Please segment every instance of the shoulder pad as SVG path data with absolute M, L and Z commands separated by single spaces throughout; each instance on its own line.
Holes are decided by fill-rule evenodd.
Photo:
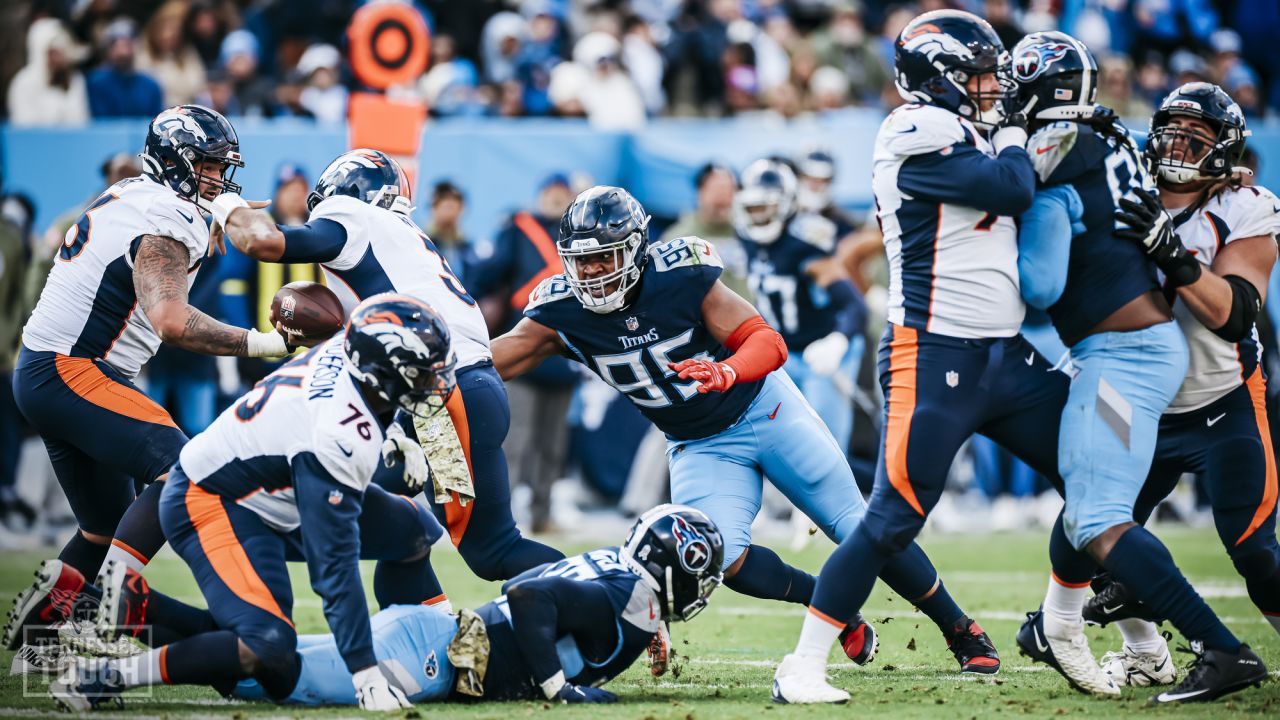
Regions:
M 1031 157 L 1038 179 L 1046 183 L 1075 146 L 1079 135 L 1079 127 L 1077 123 L 1066 121 L 1060 121 L 1044 127 L 1035 132 L 1027 142 L 1026 148 Z
M 1224 208 L 1230 235 L 1224 241 L 1229 242 L 1233 240 L 1264 235 L 1274 235 L 1280 232 L 1280 201 L 1268 188 L 1257 186 L 1249 186 L 1224 190 L 1219 199 Z
M 659 628 L 660 605 L 656 593 L 644 582 L 637 577 L 633 585 L 626 605 L 621 612 L 621 619 L 648 633 L 656 633 Z
M 912 156 L 936 151 L 966 141 L 966 131 L 959 116 L 943 109 L 928 105 L 910 104 L 897 109 L 888 116 L 880 128 L 878 139 L 881 145 L 892 154 L 902 156 Z
M 525 311 L 568 297 L 573 297 L 572 291 L 564 275 L 560 274 L 545 279 L 536 286 L 529 296 L 528 302 L 525 307 Z
M 832 221 L 816 213 L 799 213 L 791 220 L 788 231 L 796 238 L 819 249 L 825 253 L 833 253 L 837 236 L 837 227 Z
M 695 236 L 687 236 L 651 245 L 648 251 L 648 255 L 658 271 L 663 272 L 682 267 L 705 265 L 722 268 L 724 264 L 712 242 Z

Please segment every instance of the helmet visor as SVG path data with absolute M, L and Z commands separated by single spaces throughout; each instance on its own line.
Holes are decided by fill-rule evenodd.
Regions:
M 447 364 L 442 363 L 432 368 L 426 368 L 410 365 L 399 367 L 400 375 L 408 386 L 408 390 L 397 399 L 397 404 L 406 411 L 418 417 L 431 417 L 443 409 L 456 384 L 455 371 L 455 360 L 451 357 Z

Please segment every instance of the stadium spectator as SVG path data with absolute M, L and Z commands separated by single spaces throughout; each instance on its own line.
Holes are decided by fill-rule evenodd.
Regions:
M 34 213 L 29 200 L 19 196 L 2 196 L 0 200 L 0 521 L 11 531 L 20 532 L 35 521 L 35 512 L 15 493 L 17 466 L 26 423 L 13 398 L 12 377 L 22 327 L 31 308 L 24 303 L 23 288 L 31 252 L 28 241 Z
M 461 228 L 461 218 L 465 210 L 465 197 L 461 189 L 450 181 L 441 181 L 434 186 L 432 194 L 430 219 L 426 229 L 427 234 L 445 258 L 450 268 L 459 273 L 465 273 L 466 258 L 470 245 Z M 465 285 L 468 281 L 464 274 L 459 276 Z
M 341 55 L 335 46 L 324 44 L 315 44 L 307 49 L 298 62 L 297 72 L 306 79 L 299 100 L 301 107 L 311 114 L 317 121 L 324 123 L 339 123 L 346 120 L 348 95 L 346 88 L 339 84 L 339 71 L 341 63 Z
M 1013 0 L 983 0 L 983 15 L 992 26 L 1006 48 L 1011 51 L 1025 34 L 1014 13 Z
M 202 64 L 206 69 L 214 67 L 218 61 L 223 40 L 231 28 L 238 25 L 239 19 L 235 4 L 227 0 L 194 0 L 191 5 L 185 28 L 185 34 L 192 47 L 197 51 Z
M 1115 55 L 1102 57 L 1099 61 L 1099 86 L 1097 103 L 1111 108 L 1119 115 L 1124 118 L 1134 119 L 1140 123 L 1150 116 L 1153 111 L 1152 105 L 1134 94 L 1133 64 L 1130 59 L 1124 56 Z
M 503 12 L 495 15 L 485 24 L 483 35 L 483 48 L 482 67 L 484 80 L 488 83 L 497 84 L 516 79 L 521 48 L 528 34 L 528 27 L 524 18 L 513 12 Z
M 522 114 L 535 115 L 547 115 L 553 107 L 548 95 L 551 72 L 562 60 L 561 35 L 562 27 L 550 0 L 533 0 L 523 3 L 521 10 L 527 21 L 528 36 L 519 50 L 515 78 L 520 87 Z
M 162 89 L 154 78 L 135 69 L 138 42 L 134 21 L 123 17 L 112 22 L 103 32 L 104 65 L 88 74 L 87 83 L 90 110 L 93 118 L 130 118 L 155 116 L 165 107 Z
M 214 356 L 190 352 L 164 342 L 145 368 L 147 394 L 167 409 L 176 423 L 189 436 L 193 436 L 208 427 L 216 417 L 218 408 L 218 359 Z M 220 266 L 227 260 L 225 256 L 215 253 L 205 258 L 189 292 L 189 303 L 210 316 L 217 316 Z
M 103 191 L 123 179 L 140 175 L 141 167 L 136 153 L 120 152 L 107 157 L 99 167 L 99 172 L 103 180 L 103 186 L 81 202 L 59 214 L 44 233 L 44 243 L 51 249 L 61 245 L 66 232 L 76 223 L 83 212 Z M 39 285 L 43 287 L 43 275 L 47 273 L 53 261 L 51 255 L 47 259 L 49 264 L 44 264 L 45 258 L 42 253 L 37 253 L 34 264 L 43 266 Z M 40 294 L 37 288 L 35 295 Z
M 272 102 L 272 88 L 269 80 L 259 74 L 259 64 L 260 50 L 257 38 L 246 30 L 236 30 L 227 35 L 222 44 L 220 54 L 220 66 L 225 72 L 225 77 L 218 77 L 229 85 L 234 102 L 228 102 L 227 106 L 232 115 L 259 116 L 267 115 Z
M 816 69 L 811 75 L 808 86 L 811 107 L 817 111 L 827 111 L 840 109 L 848 104 L 848 97 L 850 86 L 847 75 L 842 71 L 832 66 L 824 66 Z
M 749 301 L 752 296 L 747 278 L 747 257 L 737 238 L 732 222 L 733 198 L 737 188 L 736 174 L 728 166 L 716 163 L 707 163 L 698 170 L 693 180 L 696 196 L 694 208 L 684 214 L 664 232 L 660 239 L 662 243 L 679 237 L 698 236 L 713 243 L 725 264 L 720 280 Z
M 663 80 L 665 69 L 665 60 L 655 40 L 651 27 L 643 20 L 637 16 L 628 16 L 624 22 L 624 32 L 622 40 L 622 62 L 629 72 L 644 100 L 645 107 L 650 115 L 657 115 L 662 113 L 666 105 L 666 95 L 663 86 Z
M 1211 0 L 1130 0 L 1129 6 L 1134 25 L 1135 52 L 1140 54 L 1148 50 L 1154 50 L 1167 55 L 1181 49 L 1192 47 L 1206 47 L 1212 32 L 1218 27 L 1219 18 Z
M 206 83 L 204 62 L 187 36 L 186 21 L 191 8 L 185 0 L 169 0 L 157 10 L 147 23 L 143 35 L 143 41 L 138 53 L 137 62 L 138 68 L 156 78 L 164 92 L 164 104 L 168 106 L 190 103 L 202 91 Z
M 861 3 L 846 1 L 836 6 L 829 24 L 815 32 L 812 38 L 812 43 L 818 64 L 835 68 L 843 72 L 846 85 L 845 94 L 851 95 L 856 104 L 877 104 L 884 87 L 891 82 L 890 73 L 881 56 L 877 51 L 863 24 Z M 817 95 L 811 84 L 810 91 Z
M 27 33 L 27 63 L 13 78 L 8 86 L 7 103 L 10 120 L 14 125 L 36 125 L 45 126 L 83 123 L 89 120 L 89 101 L 84 78 L 75 68 L 75 64 L 80 58 L 81 52 L 68 32 L 59 20 L 52 18 L 41 18 L 32 23 Z
M 643 126 L 646 121 L 644 101 L 634 82 L 621 65 L 621 45 L 615 37 L 599 30 L 583 36 L 574 47 L 573 63 L 587 70 L 584 80 L 578 90 L 577 98 L 592 126 L 601 130 L 632 130 Z

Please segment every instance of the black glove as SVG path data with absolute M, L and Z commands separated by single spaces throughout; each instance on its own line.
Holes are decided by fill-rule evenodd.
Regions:
M 1137 244 L 1166 276 L 1170 287 L 1178 287 L 1194 283 L 1201 276 L 1202 268 L 1198 260 L 1185 249 L 1180 239 L 1173 231 L 1173 220 L 1152 193 L 1142 189 L 1134 190 L 1142 203 L 1136 203 L 1123 197 L 1119 202 L 1120 208 L 1116 213 L 1116 221 L 1126 226 L 1117 229 L 1114 234 Z
M 1029 120 L 1026 114 L 1021 111 L 1007 113 L 997 127 L 997 131 L 1005 128 L 1012 127 L 1020 128 L 1026 133 L 1028 130 Z
M 556 699 L 569 704 L 594 703 L 615 703 L 618 699 L 616 694 L 599 688 L 565 683 L 556 694 Z

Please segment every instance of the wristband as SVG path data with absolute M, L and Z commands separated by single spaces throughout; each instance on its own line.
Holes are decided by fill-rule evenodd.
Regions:
M 563 669 L 550 678 L 539 684 L 545 696 L 549 700 L 555 698 L 566 683 Z
M 210 204 L 209 209 L 217 224 L 225 228 L 227 219 L 234 210 L 238 208 L 245 208 L 249 207 L 248 203 L 237 194 L 231 193 L 223 193 L 215 198 Z
M 254 329 L 249 329 L 246 346 L 246 357 L 273 357 L 284 356 L 289 352 L 284 338 L 278 332 L 260 332 Z

